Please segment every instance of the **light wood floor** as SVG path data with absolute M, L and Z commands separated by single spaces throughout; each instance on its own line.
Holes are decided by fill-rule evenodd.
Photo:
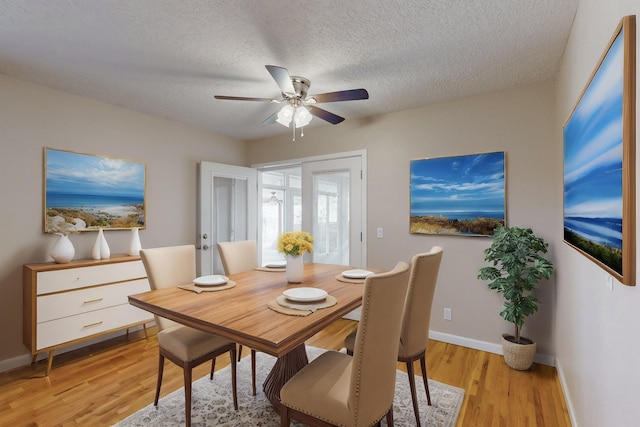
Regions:
M 0 374 L 0 426 L 109 426 L 153 402 L 157 371 L 157 341 L 152 328 L 147 340 L 141 331 L 130 335 L 128 342 L 125 336 L 54 357 L 52 373 L 48 378 L 44 376 L 46 362 Z M 509 369 L 504 363 L 501 356 L 436 341 L 430 341 L 427 358 L 427 369 L 429 378 L 465 389 L 465 399 L 456 426 L 545 426 L 562 427 L 571 425 L 555 369 L 537 364 L 530 371 L 522 372 Z M 358 323 L 341 319 L 308 341 L 308 345 L 337 350 L 342 347 L 343 339 Z M 182 369 L 167 361 L 165 366 L 162 396 L 182 387 Z M 194 371 L 194 379 L 208 374 L 209 365 L 205 364 Z M 216 370 L 228 365 L 228 358 L 222 357 L 217 360 Z M 248 377 L 238 381 L 251 381 Z M 245 349 L 245 357 L 250 353 Z

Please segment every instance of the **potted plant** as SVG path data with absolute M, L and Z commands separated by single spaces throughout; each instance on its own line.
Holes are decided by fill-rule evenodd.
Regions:
M 539 282 L 543 279 L 549 279 L 553 272 L 553 264 L 542 255 L 547 253 L 548 244 L 541 238 L 537 237 L 530 228 L 512 227 L 501 226 L 494 231 L 492 244 L 484 251 L 485 256 L 484 260 L 492 265 L 479 269 L 478 279 L 489 280 L 488 287 L 502 295 L 504 299 L 504 308 L 500 313 L 501 317 L 514 325 L 514 335 L 503 334 L 502 344 L 505 362 L 513 369 L 526 370 L 531 367 L 536 349 L 536 343 L 530 339 L 521 336 L 521 330 L 526 317 L 536 312 L 540 301 L 531 293 Z

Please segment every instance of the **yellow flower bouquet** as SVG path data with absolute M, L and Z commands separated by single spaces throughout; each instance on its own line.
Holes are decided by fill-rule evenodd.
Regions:
M 279 237 L 278 246 L 278 251 L 289 256 L 298 256 L 313 250 L 313 238 L 309 233 L 300 231 L 301 232 L 285 232 Z

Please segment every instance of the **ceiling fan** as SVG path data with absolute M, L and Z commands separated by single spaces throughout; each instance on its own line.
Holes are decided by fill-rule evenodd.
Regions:
M 285 103 L 284 107 L 267 118 L 263 123 L 270 124 L 277 122 L 287 127 L 293 122 L 293 140 L 295 140 L 295 129 L 304 127 L 309 124 L 313 115 L 335 125 L 345 120 L 344 118 L 314 105 L 320 103 L 368 99 L 370 94 L 364 89 L 353 89 L 308 96 L 307 93 L 311 83 L 307 78 L 296 76 L 290 76 L 286 68 L 267 64 L 266 68 L 278 85 L 282 93 L 282 99 L 214 95 L 216 99 L 227 100 L 252 101 L 275 103 Z

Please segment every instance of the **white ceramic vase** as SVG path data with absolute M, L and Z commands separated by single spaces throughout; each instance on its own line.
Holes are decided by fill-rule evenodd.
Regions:
M 297 256 L 287 256 L 286 263 L 286 278 L 289 283 L 301 283 L 304 275 L 304 270 L 303 255 Z
M 135 226 L 131 231 L 130 239 L 127 253 L 131 256 L 138 256 L 141 248 L 141 244 L 139 236 L 139 229 Z
M 100 229 L 99 234 L 101 238 L 100 241 L 100 255 L 101 259 L 109 259 L 110 257 L 110 249 L 106 240 L 102 229 Z
M 96 260 L 100 260 L 101 258 L 101 251 L 100 253 L 101 245 L 101 241 L 103 238 L 103 230 L 99 229 L 97 237 L 92 250 L 92 258 Z
M 102 259 L 110 259 L 110 249 L 106 240 L 104 236 L 103 228 L 100 228 L 95 242 L 92 251 L 92 258 L 97 260 Z
M 56 263 L 66 263 L 70 262 L 73 258 L 75 254 L 75 249 L 72 243 L 68 237 L 61 234 L 58 240 L 51 251 L 50 255 Z

